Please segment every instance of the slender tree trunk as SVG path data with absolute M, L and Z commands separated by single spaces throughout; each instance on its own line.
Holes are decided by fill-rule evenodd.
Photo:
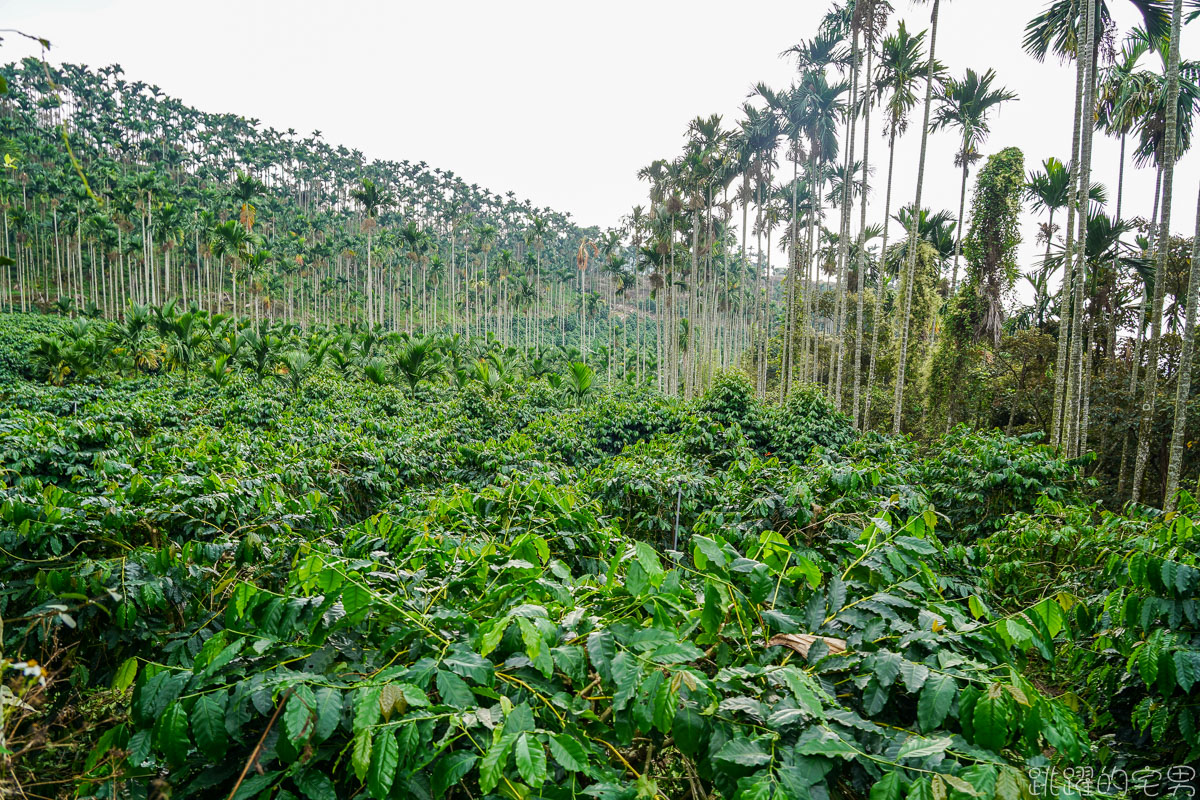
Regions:
M 954 259 L 952 269 L 952 278 L 948 297 L 954 297 L 956 290 L 960 256 L 963 234 L 963 225 L 964 221 L 966 188 L 969 174 L 969 162 L 966 157 L 966 145 L 964 141 L 964 153 L 960 189 L 960 203 L 957 217 Z
M 872 333 L 869 356 L 868 374 L 862 426 L 864 430 L 869 427 L 875 379 L 879 329 L 881 324 L 884 289 L 884 275 L 886 268 L 887 250 L 890 227 L 890 213 L 892 194 L 896 131 L 892 125 L 889 135 L 889 161 L 881 251 L 872 322 Z
M 1067 417 L 1065 424 L 1067 443 L 1066 452 L 1072 457 L 1078 457 L 1081 440 L 1087 437 L 1080 432 L 1081 423 L 1084 358 L 1083 308 L 1088 277 L 1087 248 L 1088 212 L 1093 134 L 1096 127 L 1093 122 L 1096 92 L 1097 22 L 1095 4 L 1088 2 L 1087 33 L 1087 46 L 1084 56 L 1087 76 L 1083 109 L 1082 140 L 1077 174 L 1072 176 L 1076 181 L 1076 216 L 1078 225 L 1074 259 L 1075 266 L 1074 295 L 1072 306 L 1070 356 L 1065 413 Z
M 842 395 L 844 364 L 845 318 L 849 277 L 849 242 L 852 218 L 854 164 L 857 130 L 857 112 L 861 59 L 859 44 L 859 35 L 856 28 L 852 36 L 851 96 L 845 166 L 843 173 L 843 184 L 838 261 L 838 284 L 837 288 L 834 333 L 830 356 L 836 360 L 830 364 L 834 373 L 834 403 L 839 410 L 843 410 Z
M 1177 380 L 1174 415 L 1165 491 L 1164 508 L 1167 512 L 1176 508 L 1183 462 L 1187 423 L 1187 406 L 1189 401 L 1195 337 L 1196 306 L 1200 299 L 1200 197 L 1198 195 L 1196 228 L 1193 240 L 1189 278 L 1185 320 Z M 1172 79 L 1177 82 L 1174 90 L 1178 91 L 1179 43 L 1182 12 L 1180 1 L 1176 0 L 1174 11 L 1170 57 L 1174 72 Z
M 861 198 L 857 266 L 857 305 L 853 381 L 852 420 L 861 431 L 866 428 L 866 422 L 859 417 L 862 383 L 862 353 L 867 259 L 866 254 L 867 243 L 865 238 L 869 189 L 870 155 L 871 90 L 873 73 L 873 53 L 875 6 L 872 1 L 867 13 L 867 34 L 864 38 L 867 51 L 866 60 L 866 76 L 864 101 L 863 162 L 863 184 Z
M 916 190 L 908 247 L 907 261 L 903 307 L 901 318 L 900 345 L 896 373 L 895 391 L 893 402 L 893 433 L 898 435 L 901 431 L 906 364 L 908 347 L 912 289 L 915 282 L 915 273 L 918 245 L 919 223 L 928 139 L 934 74 L 940 0 L 934 0 L 931 17 L 931 32 L 924 114 Z
M 1072 179 L 1067 210 L 1068 214 L 1065 239 L 1063 276 L 1059 294 L 1059 324 L 1055 372 L 1055 387 L 1049 444 L 1058 448 L 1065 440 L 1063 422 L 1067 385 L 1071 308 L 1073 301 L 1073 254 L 1074 229 L 1076 218 L 1076 195 L 1078 183 Z M 1075 108 L 1071 154 L 1069 164 L 1073 177 L 1078 174 L 1085 89 L 1085 65 L 1077 43 Z
M 1159 225 L 1158 248 L 1156 263 L 1156 275 L 1163 276 L 1167 275 L 1167 264 L 1170 247 L 1170 228 L 1173 194 L 1173 181 L 1177 149 L 1178 106 L 1180 77 L 1180 36 L 1182 20 L 1182 0 L 1173 0 L 1172 31 L 1168 60 L 1168 85 L 1165 142 L 1163 158 L 1162 216 Z M 1151 315 L 1151 334 L 1136 457 L 1131 491 L 1133 503 L 1140 501 L 1142 484 L 1149 455 L 1150 441 L 1155 414 L 1155 396 L 1157 387 L 1161 324 L 1166 281 L 1161 278 L 1155 281 L 1154 300 Z
M 791 214 L 791 252 L 787 276 L 787 285 L 785 315 L 785 332 L 781 349 L 780 380 L 780 399 L 784 400 L 790 390 L 794 343 L 793 343 L 795 319 L 796 283 L 799 276 L 799 243 L 797 239 L 798 209 L 798 168 L 800 157 L 798 137 L 793 149 L 793 170 Z

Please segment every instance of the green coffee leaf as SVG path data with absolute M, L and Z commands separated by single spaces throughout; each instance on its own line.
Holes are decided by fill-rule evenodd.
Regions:
M 374 737 L 367 776 L 367 786 L 371 797 L 380 800 L 387 797 L 391 789 L 399 763 L 399 746 L 394 732 L 390 730 L 381 730 Z
M 923 685 L 918 703 L 917 716 L 920 728 L 924 733 L 933 730 L 940 726 L 946 717 L 949 710 L 957 693 L 957 685 L 954 679 L 947 675 L 938 673 L 930 676 Z
M 165 756 L 169 764 L 176 767 L 180 766 L 185 762 L 190 746 L 188 731 L 188 716 L 180 702 L 173 702 L 163 713 L 153 727 L 154 744 Z
M 192 733 L 198 749 L 215 762 L 219 763 L 225 755 L 228 745 L 228 737 L 225 725 L 225 711 L 226 695 L 224 691 L 200 696 L 192 707 L 191 718 Z
M 540 787 L 546 778 L 547 761 L 545 752 L 542 745 L 531 732 L 526 732 L 519 735 L 514 746 L 514 756 L 519 774 L 526 783 L 535 788 Z
M 588 768 L 586 752 L 578 740 L 567 734 L 552 734 L 549 739 L 549 748 L 557 763 L 569 772 L 586 772 Z

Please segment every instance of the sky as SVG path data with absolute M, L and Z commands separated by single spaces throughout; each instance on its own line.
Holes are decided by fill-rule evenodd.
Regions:
M 648 187 L 635 177 L 639 167 L 680 153 L 689 119 L 719 113 L 730 127 L 756 82 L 785 89 L 795 77 L 795 65 L 779 53 L 814 34 L 830 0 L 687 2 L 612 0 L 604 5 L 525 0 L 412 2 L 227 0 L 0 0 L 0 24 L 47 38 L 52 42 L 51 58 L 95 67 L 118 62 L 129 80 L 143 80 L 200 109 L 255 118 L 276 129 L 321 130 L 328 142 L 361 150 L 370 158 L 423 161 L 493 190 L 570 213 L 583 225 L 611 226 L 646 197 Z M 1021 50 L 1023 27 L 1049 0 L 955 0 L 942 3 L 937 55 L 953 74 L 995 67 L 999 83 L 1020 96 L 994 114 L 985 155 L 1011 145 L 1023 149 L 1028 170 L 1052 155 L 1066 160 L 1071 136 L 1075 68 L 1052 61 L 1040 65 Z M 953 133 L 931 136 L 926 174 L 925 204 L 957 211 L 959 182 Z M 1189 236 L 1195 231 L 1200 156 L 1193 151 L 1177 166 L 1172 231 Z M 920 137 L 911 133 L 897 144 L 894 206 L 912 201 Z M 1153 192 L 1153 171 L 1127 168 L 1124 216 L 1149 215 Z M 887 148 L 877 116 L 873 123 L 871 220 L 882 220 Z M 1115 192 L 1119 150 L 1116 141 L 1096 137 L 1093 178 Z M 895 16 L 916 30 L 928 27 L 929 6 L 894 0 Z M 1028 266 L 1039 254 L 1036 217 L 1027 211 L 1023 219 L 1022 261 Z M 36 52 L 37 48 L 5 33 L 0 58 L 7 62 Z M 1183 35 L 1183 58 L 1200 58 L 1200 22 Z M 1138 20 L 1131 4 L 1113 0 L 1122 31 Z

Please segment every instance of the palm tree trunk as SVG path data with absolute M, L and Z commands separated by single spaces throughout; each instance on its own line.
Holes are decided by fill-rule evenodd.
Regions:
M 965 195 L 969 172 L 969 163 L 966 153 L 966 144 L 964 141 L 964 150 L 960 190 L 960 203 L 957 217 L 954 259 L 952 269 L 952 278 L 949 291 L 949 297 L 953 297 L 956 291 L 957 279 L 963 234 L 963 227 L 965 208 Z
M 1087 78 L 1083 109 L 1082 139 L 1079 163 L 1076 176 L 1076 214 L 1078 229 L 1075 245 L 1071 337 L 1065 413 L 1067 417 L 1065 424 L 1067 443 L 1066 451 L 1070 457 L 1078 457 L 1081 439 L 1086 439 L 1086 432 L 1081 436 L 1081 422 L 1084 356 L 1083 351 L 1084 338 L 1083 321 L 1084 291 L 1088 279 L 1087 248 L 1088 211 L 1093 134 L 1096 125 L 1092 124 L 1096 99 L 1097 14 L 1094 3 L 1088 2 L 1087 45 L 1084 55 L 1084 62 Z
M 859 417 L 862 383 L 862 354 L 866 274 L 866 238 L 867 202 L 869 193 L 870 155 L 871 88 L 872 84 L 874 18 L 875 10 L 873 1 L 867 11 L 866 60 L 866 75 L 864 103 L 863 160 L 863 184 L 861 198 L 857 267 L 857 305 L 854 359 L 852 417 L 855 425 L 862 431 L 867 424 Z
M 1182 0 L 1174 0 L 1168 64 L 1168 85 L 1165 142 L 1162 165 L 1163 175 L 1161 218 L 1159 229 L 1156 273 L 1161 279 L 1155 280 L 1154 301 L 1151 314 L 1151 334 L 1136 457 L 1131 495 L 1132 502 L 1138 502 L 1149 454 L 1151 432 L 1155 415 L 1155 395 L 1157 387 L 1161 324 L 1166 281 L 1160 277 L 1167 275 L 1174 172 L 1177 150 L 1178 103 L 1180 87 L 1180 37 L 1182 21 Z M 1189 278 L 1189 293 L 1193 281 Z M 1180 437 L 1184 433 L 1180 425 Z
M 366 277 L 367 289 L 367 324 L 368 328 L 373 327 L 374 321 L 375 306 L 374 297 L 374 287 L 372 265 L 372 230 L 368 226 L 367 269 Z M 386 249 L 386 239 L 385 241 L 385 251 Z
M 879 330 L 882 319 L 882 310 L 884 291 L 883 277 L 886 267 L 887 249 L 890 227 L 890 211 L 892 195 L 896 131 L 893 125 L 889 135 L 889 159 L 883 231 L 879 269 L 872 321 L 872 335 L 869 356 L 868 374 L 862 426 L 864 430 L 870 426 L 870 416 L 875 378 Z
M 849 241 L 852 217 L 852 193 L 854 174 L 854 158 L 857 130 L 857 111 L 861 55 L 859 45 L 859 33 L 856 27 L 852 37 L 851 96 L 848 124 L 849 128 L 843 183 L 841 215 L 841 233 L 839 241 L 838 266 L 838 281 L 835 313 L 834 340 L 831 350 L 831 358 L 835 358 L 837 362 L 831 362 L 831 367 L 834 371 L 834 400 L 836 408 L 843 410 L 842 395 L 844 364 L 844 333 L 849 275 Z
M 799 244 L 797 240 L 798 171 L 800 153 L 798 147 L 794 151 L 791 214 L 791 242 L 790 259 L 787 274 L 787 290 L 785 294 L 785 328 L 780 360 L 780 393 L 781 401 L 786 398 L 790 388 L 790 384 L 793 354 L 793 334 L 795 319 L 796 282 L 800 263 L 799 254 Z
M 1067 385 L 1069 345 L 1069 322 L 1073 296 L 1073 272 L 1072 259 L 1076 210 L 1076 194 L 1078 183 L 1072 180 L 1067 209 L 1068 213 L 1064 249 L 1064 270 L 1059 295 L 1059 324 L 1055 372 L 1055 388 L 1050 435 L 1050 444 L 1056 448 L 1064 441 L 1063 419 Z M 1078 170 L 1083 118 L 1083 99 L 1085 88 L 1085 65 L 1076 45 L 1076 80 L 1075 109 L 1071 156 L 1069 163 L 1073 175 Z
M 1164 511 L 1175 511 L 1183 460 L 1184 442 L 1186 437 L 1187 417 L 1187 405 L 1190 398 L 1190 387 L 1195 337 L 1196 306 L 1200 299 L 1200 196 L 1198 196 L 1198 212 L 1190 264 L 1186 311 L 1176 390 L 1174 417 L 1170 446 L 1164 504 Z M 1174 10 L 1171 52 L 1172 61 L 1176 73 L 1173 77 L 1177 80 L 1179 49 L 1178 43 L 1182 13 L 1181 5 L 1177 0 Z
M 909 237 L 905 283 L 902 291 L 904 296 L 900 330 L 900 346 L 896 371 L 895 391 L 893 401 L 893 433 L 898 435 L 901 430 L 906 365 L 909 335 L 909 323 L 918 245 L 919 223 L 929 130 L 937 35 L 940 0 L 933 0 L 931 19 L 931 32 L 925 103 L 916 192 Z

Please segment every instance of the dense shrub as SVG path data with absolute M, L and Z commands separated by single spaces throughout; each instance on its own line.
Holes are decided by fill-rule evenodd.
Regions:
M 1052 448 L 1037 445 L 1037 435 L 1017 438 L 959 428 L 929 447 L 930 456 L 920 463 L 914 475 L 914 481 L 929 487 L 931 501 L 951 521 L 951 532 L 966 538 L 990 534 L 1004 527 L 1011 513 L 1031 511 L 1041 496 L 1056 501 L 1081 500 L 1081 491 L 1090 483 L 1080 476 L 1075 464 L 1058 456 Z
M 1196 528 L 1200 509 L 1190 496 L 1183 496 L 1178 516 L 1140 509 L 1131 517 L 1110 513 L 1092 505 L 1043 500 L 1034 511 L 1011 518 L 1003 530 L 979 543 L 984 578 L 995 602 L 1013 606 L 1044 596 L 1064 597 L 1062 620 L 1050 630 L 1031 630 L 1018 626 L 1005 631 L 1008 638 L 1025 647 L 1036 646 L 1052 659 L 1052 677 L 1081 699 L 1080 707 L 1094 740 L 1103 742 L 1106 767 L 1133 772 L 1148 762 L 1162 769 L 1200 761 L 1200 715 L 1195 690 L 1200 681 L 1200 529 Z
M 720 372 L 714 379 L 712 384 L 696 403 L 696 411 L 700 416 L 709 418 L 726 427 L 736 424 L 747 439 L 750 446 L 756 449 L 766 446 L 769 440 L 767 415 L 755 396 L 754 387 L 743 374 L 731 372 Z
M 64 322 L 60 317 L 25 314 L 8 314 L 5 319 L 5 324 L 0 327 L 0 385 L 22 379 L 31 379 L 35 377 L 40 367 L 35 352 L 40 337 L 58 335 L 64 328 Z
M 814 447 L 833 449 L 843 448 L 854 440 L 856 434 L 848 417 L 838 412 L 819 390 L 812 388 L 802 388 L 791 393 L 783 406 L 774 408 L 771 417 L 771 433 L 768 446 L 771 451 L 782 458 L 794 461 L 804 461 Z

